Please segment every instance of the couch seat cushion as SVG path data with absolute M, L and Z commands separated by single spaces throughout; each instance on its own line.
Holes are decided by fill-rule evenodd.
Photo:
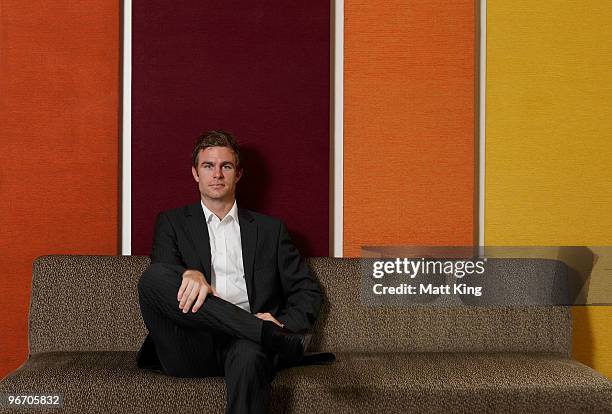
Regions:
M 327 367 L 307 366 L 284 371 L 275 381 L 275 389 L 285 395 L 284 402 L 292 412 L 370 413 L 375 412 L 426 412 L 445 413 L 500 412 L 515 413 L 519 412 L 568 413 L 601 412 L 612 413 L 612 383 L 606 378 L 590 368 L 564 355 L 504 353 L 493 354 L 477 353 L 392 353 L 385 354 L 347 353 L 337 355 L 337 363 Z
M 278 372 L 273 384 L 273 412 L 285 411 L 302 413 L 329 412 L 337 413 L 412 412 L 612 412 L 612 384 L 604 377 L 584 365 L 560 355 L 540 354 L 415 353 L 341 353 L 334 365 L 295 367 Z M 64 409 L 52 412 L 117 412 L 178 412 L 223 413 L 225 406 L 225 389 L 223 378 L 175 378 L 136 368 L 136 352 L 52 352 L 33 355 L 23 366 L 0 382 L 0 392 L 23 393 L 61 392 L 64 397 Z

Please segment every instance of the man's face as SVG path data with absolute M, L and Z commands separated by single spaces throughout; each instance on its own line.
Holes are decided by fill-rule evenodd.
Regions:
M 235 154 L 232 149 L 228 147 L 209 147 L 199 151 L 197 169 L 192 166 L 192 174 L 196 182 L 198 182 L 199 191 L 204 199 L 223 201 L 229 202 L 234 200 L 235 196 L 236 184 L 241 177 L 241 171 L 237 170 Z

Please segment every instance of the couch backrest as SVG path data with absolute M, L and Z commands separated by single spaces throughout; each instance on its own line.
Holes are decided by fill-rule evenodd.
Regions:
M 365 306 L 361 291 L 363 261 L 359 259 L 315 258 L 310 261 L 311 269 L 320 281 L 329 299 L 325 304 L 321 315 L 315 326 L 312 344 L 313 349 L 345 351 L 414 352 L 554 352 L 569 355 L 571 351 L 572 322 L 570 308 L 562 306 L 467 306 L 463 305 L 443 306 L 420 305 L 416 306 Z M 559 270 L 554 261 L 535 259 L 496 259 L 494 264 L 490 259 L 486 269 L 502 272 L 504 276 L 514 276 L 523 280 L 520 274 L 526 272 L 531 276 L 544 272 L 550 273 Z
M 138 349 L 147 332 L 140 314 L 138 301 L 137 282 L 151 260 L 145 256 L 101 256 L 51 255 L 37 258 L 34 262 L 29 321 L 29 348 L 31 353 L 54 351 L 84 351 L 105 350 L 118 351 Z
M 326 296 L 326 301 L 315 327 L 311 346 L 311 350 L 402 352 L 555 352 L 569 355 L 571 350 L 571 317 L 568 307 L 470 307 L 466 306 L 446 307 L 419 306 L 399 307 L 381 307 L 365 306 L 361 298 L 360 259 L 309 258 L 309 264 L 315 277 L 320 281 Z M 94 256 L 54 255 L 40 257 L 34 262 L 29 331 L 30 353 L 54 351 L 138 350 L 146 334 L 138 306 L 137 281 L 150 262 L 147 256 Z M 538 259 L 502 259 L 526 268 L 538 266 Z

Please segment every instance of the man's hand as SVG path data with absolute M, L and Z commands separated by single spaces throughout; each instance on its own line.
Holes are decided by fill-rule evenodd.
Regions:
M 193 303 L 192 313 L 194 313 L 201 307 L 209 293 L 218 296 L 214 288 L 208 284 L 202 272 L 195 270 L 186 270 L 182 276 L 182 283 L 178 291 L 177 298 L 179 302 L 179 308 L 186 314 Z
M 276 318 L 269 313 L 256 313 L 255 316 L 263 320 L 271 321 L 272 322 L 281 327 L 284 327 L 284 325 L 279 322 Z

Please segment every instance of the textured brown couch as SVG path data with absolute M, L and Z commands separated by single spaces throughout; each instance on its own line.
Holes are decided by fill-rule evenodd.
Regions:
M 273 412 L 315 413 L 428 412 L 612 412 L 612 385 L 605 377 L 571 358 L 571 313 L 566 307 L 365 307 L 360 298 L 359 260 L 354 259 L 312 258 L 308 263 L 323 286 L 327 301 L 314 331 L 311 351 L 335 351 L 338 360 L 334 365 L 297 367 L 279 372 L 273 383 Z M 145 335 L 137 298 L 137 281 L 149 262 L 148 257 L 126 256 L 44 256 L 34 262 L 29 334 L 30 357 L 21 367 L 0 382 L 0 392 L 21 393 L 60 392 L 64 398 L 64 409 L 49 412 L 124 412 L 213 413 L 225 410 L 223 378 L 175 378 L 136 368 L 136 353 Z M 518 261 L 523 267 L 531 262 Z M 507 266 L 517 264 L 510 259 Z

